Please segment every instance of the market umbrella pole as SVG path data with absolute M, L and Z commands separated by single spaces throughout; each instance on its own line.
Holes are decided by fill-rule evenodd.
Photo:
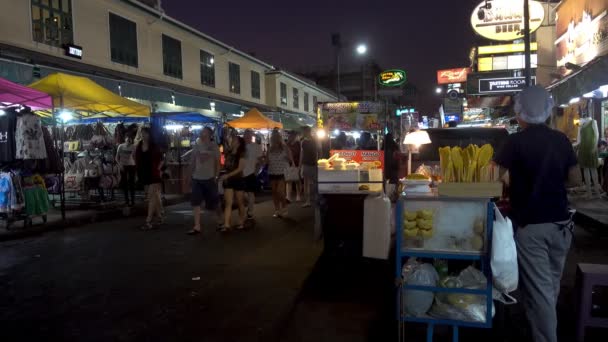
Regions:
M 65 209 L 65 190 L 64 186 L 65 168 L 60 175 L 60 198 L 61 214 L 62 220 L 66 220 Z M 65 155 L 64 152 L 64 135 L 65 129 L 63 119 L 61 123 L 60 140 L 61 162 L 64 162 Z M 60 96 L 60 108 L 63 108 L 63 96 Z M 53 110 L 53 114 L 55 117 L 55 113 Z M 55 119 L 54 121 L 56 126 Z

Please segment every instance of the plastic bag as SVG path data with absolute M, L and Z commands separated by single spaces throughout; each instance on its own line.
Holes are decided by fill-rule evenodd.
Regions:
M 433 266 L 429 264 L 424 264 L 418 263 L 413 257 L 403 266 L 402 274 L 404 282 L 409 285 L 432 286 L 436 286 L 439 278 L 437 272 Z M 429 291 L 407 290 L 403 290 L 403 310 L 409 315 L 418 317 L 427 313 L 433 304 L 434 298 L 434 293 Z
M 518 271 L 517 254 L 512 225 L 510 220 L 502 215 L 496 206 L 494 207 L 495 217 L 493 228 L 491 260 L 491 265 L 493 276 L 493 282 L 495 287 L 503 293 L 507 294 L 517 289 L 518 283 Z

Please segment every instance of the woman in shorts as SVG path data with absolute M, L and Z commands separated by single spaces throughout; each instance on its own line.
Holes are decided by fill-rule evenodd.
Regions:
M 287 213 L 286 187 L 284 174 L 288 167 L 294 165 L 293 157 L 288 146 L 284 143 L 280 133 L 278 130 L 274 130 L 271 136 L 270 147 L 268 151 L 268 170 L 272 191 L 272 195 L 275 211 L 273 217 L 278 218 L 285 217 Z
M 140 131 L 142 140 L 138 143 L 135 154 L 137 173 L 139 182 L 145 186 L 148 200 L 148 210 L 146 222 L 142 227 L 142 230 L 148 230 L 153 228 L 153 224 L 161 224 L 163 221 L 163 211 L 161 197 L 161 190 L 162 180 L 161 176 L 162 160 L 162 154 L 158 146 L 155 142 L 150 133 L 150 128 L 146 127 L 142 127 Z
M 245 186 L 243 176 L 243 170 L 246 164 L 246 147 L 243 137 L 234 136 L 231 138 L 230 149 L 225 155 L 225 165 L 224 163 L 225 174 L 220 177 L 223 183 L 225 204 L 224 215 L 224 224 L 220 231 L 225 232 L 229 231 L 231 227 L 230 223 L 231 219 L 233 202 L 235 198 L 238 208 L 238 224 L 236 228 L 240 230 L 244 228 L 245 217 L 244 194 Z

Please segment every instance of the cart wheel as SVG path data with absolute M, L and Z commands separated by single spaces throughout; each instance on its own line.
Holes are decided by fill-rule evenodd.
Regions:
M 42 217 L 43 223 L 47 223 L 47 215 L 43 215 Z

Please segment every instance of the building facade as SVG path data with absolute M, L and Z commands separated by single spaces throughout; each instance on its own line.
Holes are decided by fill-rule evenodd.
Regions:
M 273 66 L 209 36 L 164 14 L 158 7 L 152 7 L 138 0 L 0 0 L 0 8 L 7 9 L 0 12 L 0 76 L 19 83 L 27 84 L 54 71 L 77 73 L 92 78 L 105 87 L 123 96 L 149 103 L 165 110 L 190 108 L 210 111 L 213 116 L 222 113 L 238 113 L 254 106 L 264 111 L 275 111 L 277 106 L 267 102 L 267 77 L 274 78 L 269 72 L 276 70 Z M 322 97 L 324 101 L 336 97 L 313 84 L 302 81 L 299 87 L 303 101 L 304 95 Z M 303 103 L 297 108 L 291 108 L 295 113 L 312 114 L 312 110 L 306 111 Z

